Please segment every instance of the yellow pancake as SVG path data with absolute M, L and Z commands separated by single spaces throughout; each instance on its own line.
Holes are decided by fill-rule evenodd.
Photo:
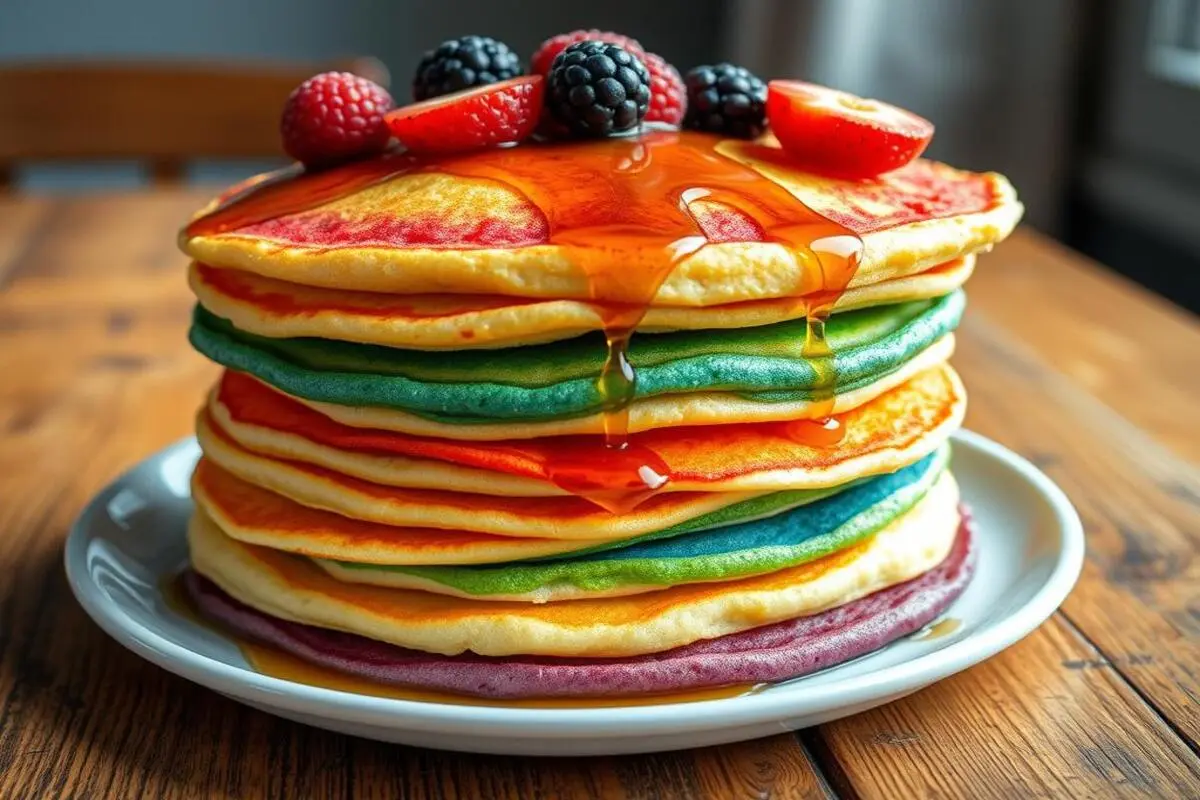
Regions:
M 474 531 L 503 536 L 560 539 L 618 541 L 653 532 L 754 497 L 763 492 L 683 493 L 658 495 L 627 514 L 613 514 L 580 497 L 511 498 L 431 489 L 404 489 L 367 482 L 322 468 L 262 456 L 240 447 L 200 419 L 196 434 L 206 458 L 237 477 L 312 508 L 328 510 L 349 518 L 403 527 L 424 527 Z
M 528 146 L 425 163 L 416 171 L 405 171 L 403 157 L 348 165 L 294 182 L 276 177 L 256 182 L 275 193 L 313 196 L 312 184 L 354 183 L 353 175 L 377 172 L 379 180 L 323 204 L 275 213 L 270 201 L 263 201 L 265 218 L 225 231 L 181 235 L 181 248 L 197 261 L 217 267 L 235 268 L 290 282 L 333 289 L 407 294 L 450 293 L 586 300 L 594 297 L 593 269 L 571 249 L 552 243 L 544 206 L 558 200 L 558 183 L 546 174 L 542 208 L 505 180 L 449 174 L 456 164 L 496 161 L 491 174 L 510 175 L 523 163 L 542 158 L 545 149 Z M 725 142 L 717 150 L 780 186 L 811 208 L 860 235 L 865 248 L 851 286 L 865 286 L 917 273 L 989 247 L 1012 231 L 1023 211 L 1009 182 L 997 173 L 973 174 L 922 159 L 872 180 L 838 181 L 801 172 L 778 160 L 781 153 L 773 143 Z M 813 291 L 813 260 L 797 266 L 795 252 L 777 242 L 718 238 L 704 228 L 710 242 L 679 261 L 658 289 L 650 305 L 693 307 L 797 296 Z M 593 155 L 611 160 L 622 147 L 647 168 L 625 172 L 638 176 L 622 184 L 638 202 L 650 195 L 671 206 L 665 213 L 683 213 L 674 189 L 668 192 L 659 166 L 690 149 L 712 150 L 714 140 L 701 134 L 650 132 L 637 142 L 575 142 L 558 149 L 580 163 Z M 633 256 L 617 248 L 613 257 L 625 261 Z M 620 263 L 613 269 L 641 269 L 643 265 Z M 688 181 L 688 175 L 670 176 L 668 182 Z
M 960 426 L 965 409 L 965 393 L 953 371 L 947 366 L 930 370 L 867 403 L 837 417 L 846 434 L 837 446 L 813 446 L 778 424 L 662 429 L 641 434 L 638 443 L 653 450 L 672 471 L 665 492 L 734 492 L 808 489 L 839 485 L 863 476 L 890 472 L 929 453 Z M 273 459 L 300 462 L 377 484 L 412 489 L 438 489 L 506 497 L 566 496 L 567 492 L 542 478 L 520 473 L 523 463 L 552 457 L 554 445 L 545 441 L 486 443 L 457 448 L 461 454 L 433 444 L 411 443 L 405 435 L 384 431 L 370 437 L 369 445 L 346 446 L 334 437 L 363 430 L 341 427 L 307 411 L 310 421 L 290 413 L 289 407 L 303 409 L 277 393 L 264 393 L 264 400 L 279 399 L 259 412 L 268 422 L 257 424 L 238 419 L 223 402 L 215 387 L 196 424 L 201 445 L 221 458 L 223 438 L 230 440 L 242 449 Z M 312 431 L 317 427 L 333 431 L 325 441 L 316 440 Z M 474 467 L 453 462 L 474 458 Z
M 232 269 L 216 269 L 192 262 L 188 281 L 203 307 L 245 331 L 273 338 L 313 337 L 417 349 L 493 348 L 549 342 L 603 329 L 603 320 L 593 305 L 575 299 L 516 302 L 507 297 L 442 294 L 401 296 L 310 287 Z M 751 301 L 711 307 L 651 307 L 636 330 L 644 332 L 755 327 L 802 316 L 803 306 L 790 299 Z M 839 298 L 834 310 L 841 311 L 943 296 L 962 286 L 974 270 L 973 254 L 917 274 L 850 289 Z
M 596 540 L 563 540 L 522 538 L 429 528 L 400 527 L 350 519 L 334 513 L 306 507 L 240 479 L 206 459 L 201 459 L 192 477 L 192 496 L 196 506 L 230 537 L 240 541 L 313 557 L 372 564 L 447 565 L 494 563 L 559 555 L 604 544 Z
M 804 419 L 842 413 L 858 407 L 906 382 L 916 375 L 946 362 L 953 353 L 955 341 L 951 333 L 927 347 L 895 371 L 865 386 L 836 395 L 833 406 L 804 400 L 771 403 L 752 400 L 731 392 L 704 392 L 637 399 L 629 405 L 629 432 L 635 433 L 670 427 L 712 425 Z M 344 406 L 287 395 L 293 399 L 340 423 L 350 426 L 395 431 L 416 435 L 475 441 L 492 441 L 549 436 L 604 433 L 603 414 L 543 421 L 491 423 L 445 423 L 395 409 L 361 406 Z
M 272 616 L 303 623 L 355 633 L 404 647 L 448 655 L 469 651 L 493 657 L 520 654 L 604 657 L 631 656 L 660 651 L 826 610 L 921 575 L 941 562 L 952 548 L 960 521 L 954 494 L 936 493 L 928 497 L 868 541 L 804 565 L 737 581 L 685 585 L 643 595 L 542 604 L 464 599 L 411 590 L 339 582 L 307 559 L 241 543 L 226 536 L 200 512 L 194 516 L 188 532 L 193 567 L 236 599 Z

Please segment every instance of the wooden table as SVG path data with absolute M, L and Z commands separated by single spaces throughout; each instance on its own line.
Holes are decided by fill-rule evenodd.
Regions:
M 1089 555 L 1079 586 L 1059 613 L 1030 637 L 994 659 L 897 703 L 795 735 L 702 750 L 638 757 L 554 760 L 471 756 L 391 746 L 304 727 L 244 707 L 141 661 L 109 639 L 84 615 L 67 590 L 59 554 L 68 525 L 91 494 L 137 460 L 189 432 L 194 411 L 216 370 L 188 348 L 184 336 L 191 304 L 173 231 L 203 196 L 184 191 L 0 200 L 0 713 L 0 797 L 305 797 L 510 798 L 843 797 L 1200 796 L 1200 471 L 1200 326 L 1195 319 L 1032 232 L 1019 233 L 980 263 L 956 362 L 971 391 L 970 426 L 1030 457 L 1058 481 L 1077 505 L 1087 528 Z

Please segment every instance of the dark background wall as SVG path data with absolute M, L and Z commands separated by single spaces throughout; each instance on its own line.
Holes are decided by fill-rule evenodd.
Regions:
M 718 0 L 611 0 L 588 2 L 554 0 L 421 2 L 414 0 L 181 0 L 0 0 L 0 59 L 95 56 L 242 57 L 319 59 L 350 55 L 376 55 L 391 67 L 396 84 L 404 83 L 423 51 L 445 39 L 472 32 L 500 38 L 522 54 L 530 54 L 539 42 L 553 34 L 586 26 L 633 31 L 645 46 L 680 65 L 692 65 L 712 58 L 717 51 L 724 4 Z
M 52 58 L 238 58 L 312 60 L 368 55 L 381 59 L 392 71 L 392 86 L 398 103 L 409 101 L 408 83 L 422 53 L 448 38 L 473 33 L 497 37 L 527 59 L 542 40 L 559 32 L 591 27 L 632 32 L 645 46 L 683 68 L 711 60 L 718 54 L 726 6 L 721 0 L 607 0 L 600 2 L 549 0 L 388 0 L 52 0 L 0 0 L 0 62 Z M 74 190 L 139 184 L 144 179 L 138 164 L 34 166 L 21 170 L 22 185 L 29 190 Z M 226 182 L 273 165 L 258 162 L 235 164 L 199 163 L 192 176 L 207 182 Z

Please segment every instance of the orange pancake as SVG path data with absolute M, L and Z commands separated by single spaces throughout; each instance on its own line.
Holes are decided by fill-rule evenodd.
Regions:
M 196 504 L 225 534 L 240 541 L 307 556 L 372 564 L 447 565 L 505 562 L 558 555 L 605 544 L 600 541 L 578 540 L 531 539 L 483 534 L 470 531 L 392 526 L 352 519 L 299 504 L 240 479 L 206 459 L 200 459 L 192 478 L 192 495 Z

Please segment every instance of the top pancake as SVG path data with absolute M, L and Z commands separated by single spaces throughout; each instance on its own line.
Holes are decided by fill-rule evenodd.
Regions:
M 781 160 L 781 151 L 773 143 L 719 142 L 703 134 L 654 131 L 636 139 L 517 147 L 413 164 L 413 157 L 395 154 L 372 161 L 354 163 L 312 176 L 272 176 L 241 190 L 239 203 L 250 223 L 219 232 L 184 233 L 180 246 L 196 260 L 217 267 L 230 267 L 309 286 L 391 293 L 454 293 L 631 302 L 631 298 L 598 296 L 587 263 L 579 263 L 578 250 L 550 243 L 552 230 L 544 209 L 553 207 L 553 194 L 537 203 L 498 177 L 520 167 L 523 160 L 559 153 L 565 170 L 592 152 L 640 161 L 633 180 L 644 180 L 648 192 L 664 192 L 664 179 L 676 200 L 689 187 L 688 176 L 666 177 L 655 169 L 685 149 L 703 150 L 739 176 L 761 176 L 797 198 L 797 217 L 810 208 L 861 236 L 865 251 L 851 286 L 864 286 L 917 273 L 985 248 L 1009 234 L 1023 211 L 1011 186 L 1001 175 L 968 173 L 922 159 L 872 180 L 852 182 L 826 179 L 800 172 Z M 650 305 L 694 307 L 803 295 L 814 291 L 815 259 L 798 257 L 778 242 L 764 241 L 762 229 L 731 204 L 707 199 L 685 205 L 710 242 L 675 264 Z M 293 213 L 273 213 L 274 199 L 283 194 L 319 196 L 318 189 L 337 183 L 363 183 L 362 175 L 375 175 L 375 183 Z M 619 267 L 638 277 L 637 254 L 625 249 L 613 252 Z M 462 176 L 482 160 L 495 161 L 495 179 Z

